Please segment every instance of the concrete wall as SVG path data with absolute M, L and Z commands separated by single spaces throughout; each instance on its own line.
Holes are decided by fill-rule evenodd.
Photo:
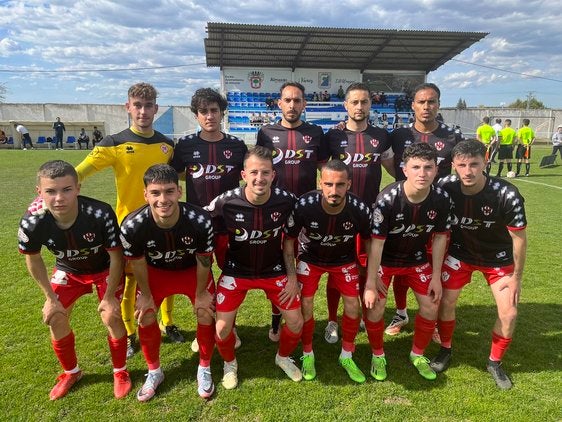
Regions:
M 116 133 L 129 127 L 129 120 L 124 105 L 94 104 L 18 104 L 6 103 L 0 105 L 0 129 L 4 130 L 7 136 L 12 136 L 14 140 L 20 142 L 11 122 L 16 121 L 26 126 L 34 143 L 39 136 L 52 137 L 54 133 L 52 124 L 59 116 L 66 127 L 65 137 L 70 136 L 77 136 L 83 126 L 90 137 L 94 125 L 105 134 Z M 158 127 L 158 120 L 161 116 L 166 115 L 166 123 L 163 127 L 170 128 L 169 119 L 170 113 L 173 117 L 172 130 L 165 134 L 171 137 L 178 137 L 195 131 L 197 127 L 197 122 L 188 106 L 160 106 L 155 121 L 155 127 Z

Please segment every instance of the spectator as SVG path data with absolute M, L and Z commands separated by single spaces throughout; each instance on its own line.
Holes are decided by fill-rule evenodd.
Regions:
M 31 148 L 31 149 L 35 149 L 33 146 L 31 138 L 29 134 L 29 132 L 26 127 L 21 124 L 17 123 L 14 123 L 14 126 L 17 132 L 21 133 L 22 144 L 22 148 L 23 150 L 27 150 L 26 146 L 28 142 Z
M 103 138 L 103 136 L 100 130 L 99 131 L 95 125 L 94 128 L 92 136 L 92 148 L 95 148 L 97 142 L 98 144 Z
M 342 85 L 340 85 L 337 93 L 337 97 L 341 100 L 343 100 L 345 97 L 345 93 L 343 89 Z
M 89 149 L 89 141 L 90 141 L 89 137 L 86 133 L 84 128 L 81 128 L 80 134 L 79 135 L 77 139 L 79 149 L 82 149 L 82 143 L 85 143 L 86 145 L 86 149 Z
M 562 124 L 561 124 L 557 126 L 557 131 L 553 134 L 552 138 L 552 142 L 553 146 L 552 155 L 556 155 L 558 151 L 562 159 Z
M 265 101 L 266 106 L 268 110 L 274 110 L 275 106 L 275 102 L 271 96 L 267 96 L 267 97 Z
M 53 124 L 53 128 L 55 131 L 55 148 L 58 149 L 60 144 L 60 150 L 63 150 L 63 140 L 64 136 L 65 126 L 63 122 L 61 122 L 60 117 L 57 117 L 55 122 Z
M 8 140 L 4 131 L 2 130 L 0 130 L 0 144 L 6 144 Z

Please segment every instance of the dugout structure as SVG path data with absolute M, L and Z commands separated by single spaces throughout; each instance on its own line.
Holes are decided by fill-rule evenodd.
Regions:
M 207 67 L 220 67 L 221 91 L 227 98 L 229 105 L 227 128 L 231 133 L 256 132 L 262 124 L 271 123 L 280 119 L 278 107 L 271 107 L 271 100 L 278 98 L 279 87 L 286 81 L 297 81 L 305 86 L 308 104 L 305 119 L 327 128 L 347 115 L 337 92 L 355 82 L 367 83 L 374 95 L 381 94 L 380 102 L 374 102 L 371 117 L 375 124 L 387 125 L 389 129 L 399 120 L 407 122 L 410 112 L 408 93 L 415 85 L 426 81 L 426 75 L 486 36 L 485 32 L 466 32 L 375 29 L 306 27 L 247 24 L 217 23 L 208 22 L 205 42 Z M 389 119 L 381 120 L 384 113 Z M 325 96 L 321 101 L 320 93 Z

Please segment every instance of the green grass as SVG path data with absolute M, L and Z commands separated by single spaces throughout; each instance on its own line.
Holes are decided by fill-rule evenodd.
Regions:
M 76 165 L 85 155 L 86 151 L 0 151 L 1 204 L 4 222 L 0 228 L 0 302 L 2 308 L 0 398 L 3 420 L 202 420 L 206 421 L 425 420 L 561 420 L 562 367 L 561 363 L 562 327 L 560 238 L 560 215 L 562 208 L 562 167 L 540 170 L 536 162 L 548 151 L 536 147 L 530 178 L 513 180 L 525 197 L 529 224 L 529 247 L 517 330 L 504 364 L 514 381 L 515 387 L 507 392 L 498 391 L 485 369 L 490 341 L 490 333 L 496 311 L 489 289 L 479 275 L 464 291 L 459 302 L 452 367 L 434 382 L 424 381 L 407 361 L 412 339 L 412 323 L 398 337 L 385 339 L 390 378 L 382 383 L 369 379 L 365 385 L 354 385 L 337 365 L 339 346 L 326 344 L 322 338 L 326 317 L 324 294 L 321 287 L 316 302 L 317 325 L 315 343 L 318 377 L 315 381 L 296 383 L 289 380 L 273 363 L 276 346 L 267 340 L 270 306 L 261 293 L 251 292 L 240 310 L 238 325 L 243 344 L 238 353 L 240 385 L 236 391 L 224 391 L 220 385 L 222 361 L 216 352 L 212 364 L 215 382 L 219 385 L 212 401 L 205 402 L 197 397 L 195 375 L 198 360 L 187 344 L 179 345 L 163 342 L 161 356 L 166 378 L 154 400 L 145 404 L 138 403 L 133 393 L 121 401 L 113 400 L 111 370 L 105 330 L 96 312 L 96 302 L 93 295 L 82 298 L 74 308 L 72 324 L 76 334 L 79 362 L 86 375 L 67 397 L 56 402 L 49 402 L 48 394 L 60 369 L 51 349 L 47 327 L 41 323 L 42 294 L 26 271 L 23 258 L 17 251 L 16 235 L 18 222 L 27 205 L 34 197 L 35 173 L 40 164 L 49 159 L 61 157 Z M 113 174 L 108 169 L 85 181 L 82 193 L 114 204 Z M 190 341 L 194 337 L 195 323 L 187 298 L 176 299 L 175 319 Z M 360 332 L 355 358 L 361 368 L 368 373 L 370 353 L 366 335 Z M 146 369 L 142 356 L 138 354 L 128 362 L 136 392 L 142 383 Z M 410 317 L 414 315 L 415 301 L 409 297 Z M 427 355 L 436 354 L 438 347 L 432 343 Z M 386 318 L 390 318 L 392 311 L 390 298 Z M 45 254 L 48 264 L 52 265 L 52 258 Z M 556 188 L 530 182 L 552 185 Z

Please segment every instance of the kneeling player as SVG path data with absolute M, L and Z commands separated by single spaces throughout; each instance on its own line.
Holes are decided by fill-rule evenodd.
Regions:
M 214 284 L 210 271 L 213 248 L 213 235 L 212 222 L 208 213 L 200 207 L 179 201 L 182 195 L 177 172 L 167 164 L 158 164 L 149 168 L 144 175 L 145 199 L 148 204 L 129 214 L 121 224 L 121 232 L 125 256 L 129 261 L 141 292 L 137 300 L 135 316 L 139 322 L 139 341 L 149 369 L 146 381 L 137 394 L 138 401 L 144 401 L 151 399 L 164 378 L 159 357 L 161 338 L 155 311 L 165 298 L 171 295 L 182 294 L 189 297 L 197 314 L 197 338 L 200 356 L 197 374 L 198 392 L 202 398 L 209 398 L 215 390 L 211 374 L 210 363 L 214 346 Z
M 439 185 L 449 192 L 453 203 L 456 224 L 452 226 L 451 239 L 448 254 L 444 262 L 442 275 L 443 295 L 439 310 L 438 328 L 441 339 L 441 350 L 431 363 L 432 368 L 438 372 L 444 371 L 450 364 L 452 339 L 455 323 L 455 307 L 463 287 L 470 282 L 473 271 L 481 271 L 492 291 L 497 307 L 498 315 L 492 331 L 492 343 L 487 368 L 500 389 L 512 388 L 512 382 L 501 366 L 501 361 L 511 342 L 513 336 L 526 253 L 526 223 L 524 200 L 515 187 L 502 179 L 484 175 L 486 148 L 476 141 L 464 141 L 453 148 L 453 167 L 457 174 L 440 180 Z
M 332 281 L 343 297 L 344 306 L 342 350 L 338 360 L 352 380 L 361 383 L 365 381 L 365 376 L 352 359 L 352 354 L 355 349 L 355 338 L 359 329 L 361 309 L 358 296 L 359 288 L 359 272 L 355 259 L 355 238 L 357 234 L 368 241 L 370 236 L 370 211 L 368 206 L 356 196 L 347 192 L 351 185 L 349 170 L 341 160 L 330 160 L 322 167 L 320 181 L 321 190 L 308 192 L 299 198 L 291 215 L 288 220 L 283 248 L 288 277 L 298 279 L 302 286 L 302 309 L 304 321 L 302 339 L 303 347 L 302 370 L 303 376 L 307 381 L 316 377 L 315 360 L 312 346 L 315 323 L 313 312 L 314 297 L 322 274 L 327 273 L 332 277 Z M 299 247 L 298 262 L 295 270 L 294 257 L 294 238 L 298 238 Z
M 75 302 L 80 296 L 92 292 L 92 286 L 96 287 L 100 303 L 98 307 L 102 321 L 109 331 L 108 341 L 114 370 L 114 394 L 117 399 L 127 395 L 131 388 L 131 382 L 126 367 L 126 354 L 127 340 L 125 327 L 121 317 L 119 297 L 122 293 L 122 250 L 118 235 L 117 218 L 109 204 L 79 195 L 80 187 L 77 174 L 72 165 L 60 160 L 46 162 L 40 167 L 37 177 L 37 191 L 46 208 L 45 212 L 35 215 L 28 211 L 21 220 L 18 236 L 20 253 L 25 254 L 27 267 L 31 275 L 37 282 L 46 298 L 43 308 L 43 320 L 50 328 L 52 346 L 64 372 L 50 393 L 50 399 L 55 400 L 65 396 L 73 385 L 83 376 L 78 364 L 75 348 L 75 337 L 69 323 L 71 311 Z M 43 244 L 56 256 L 55 268 L 50 281 L 40 251 Z
M 286 323 L 281 330 L 278 351 L 274 362 L 294 381 L 301 381 L 302 373 L 289 357 L 299 343 L 302 331 L 302 318 L 299 287 L 295 279 L 288 279 L 286 273 L 281 250 L 281 240 L 284 225 L 293 208 L 295 199 L 292 194 L 279 188 L 271 188 L 275 173 L 270 149 L 256 145 L 245 157 L 242 177 L 246 186 L 227 191 L 213 200 L 208 208 L 212 215 L 216 233 L 228 232 L 229 240 L 222 274 L 217 287 L 217 305 L 216 340 L 217 348 L 224 360 L 224 373 L 222 384 L 225 389 L 234 389 L 238 384 L 237 370 L 238 366 L 235 353 L 235 337 L 232 330 L 238 309 L 249 290 L 258 289 L 263 290 L 271 302 L 280 309 Z
M 413 344 L 409 358 L 423 378 L 434 381 L 436 374 L 429 366 L 429 361 L 423 354 L 430 341 L 435 327 L 441 291 L 440 273 L 447 242 L 447 234 L 450 226 L 451 202 L 447 193 L 442 189 L 431 184 L 437 173 L 437 153 L 434 147 L 424 143 L 416 143 L 406 148 L 403 157 L 406 180 L 393 183 L 382 190 L 377 199 L 373 213 L 373 234 L 368 262 L 368 273 L 364 296 L 364 300 L 367 311 L 366 329 L 373 354 L 370 374 L 376 379 L 381 381 L 387 378 L 386 363 L 383 345 L 384 322 L 383 317 L 386 301 L 387 289 L 393 277 L 400 276 L 407 280 L 414 293 L 419 305 L 419 310 L 415 320 Z M 427 261 L 426 246 L 432 237 L 432 264 Z

